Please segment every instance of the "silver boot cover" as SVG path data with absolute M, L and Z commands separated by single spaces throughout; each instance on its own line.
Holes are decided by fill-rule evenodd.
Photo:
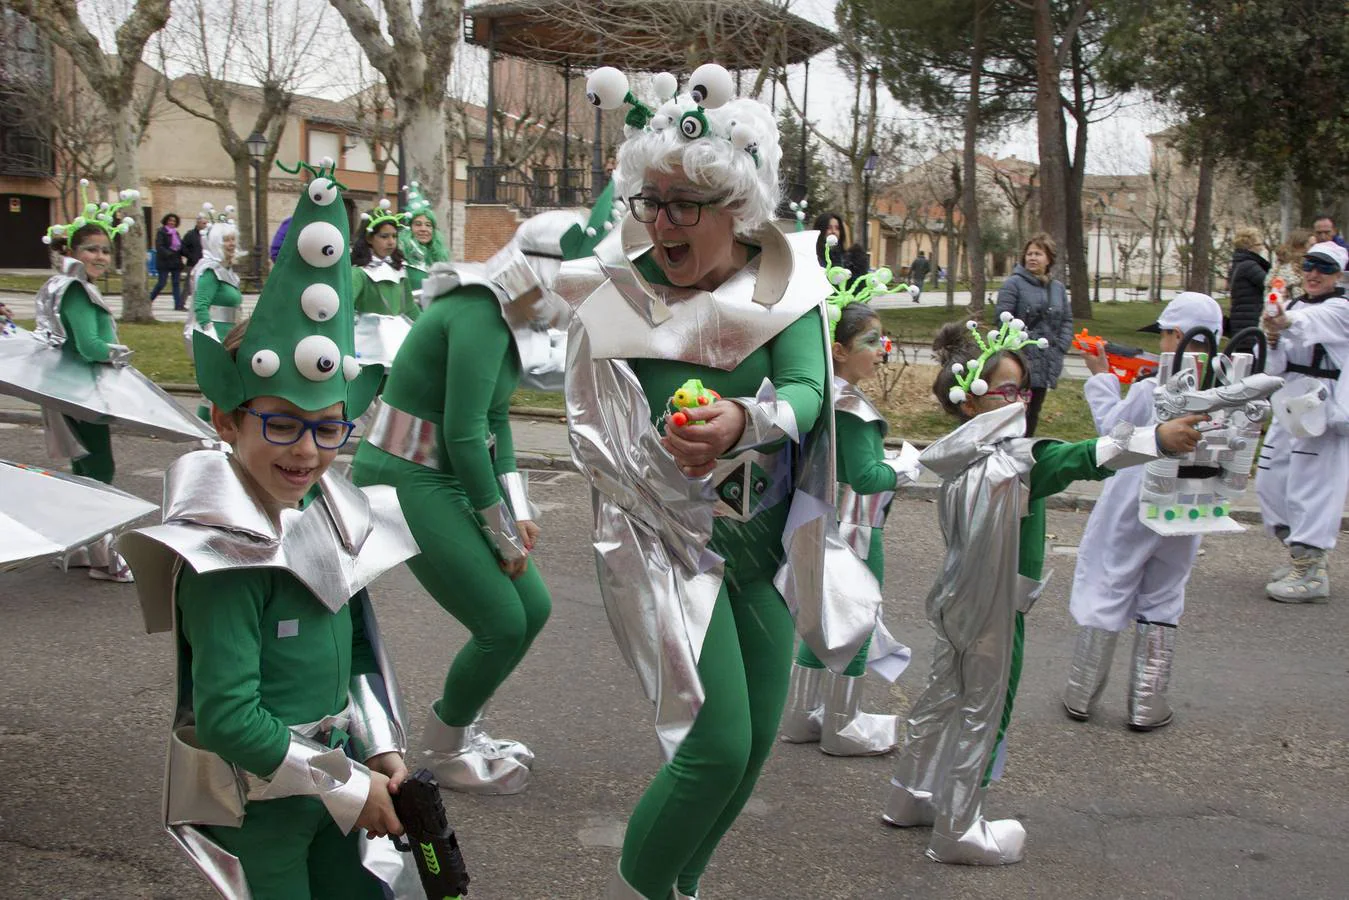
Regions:
M 1082 627 L 1078 634 L 1074 655 L 1069 672 L 1063 698 L 1063 703 L 1068 716 L 1079 721 L 1086 721 L 1093 711 L 1107 683 L 1119 633 L 1093 627 Z
M 1167 725 L 1172 721 L 1173 715 L 1167 696 L 1172 667 L 1176 630 L 1176 626 L 1140 621 L 1136 625 L 1129 695 L 1129 726 L 1136 730 L 1148 731 Z
M 911 789 L 892 779 L 891 791 L 882 815 L 882 822 L 898 827 L 931 827 L 935 820 L 935 810 L 932 792 Z
M 965 833 L 955 838 L 935 831 L 925 855 L 937 862 L 952 864 L 993 866 L 1015 864 L 1024 859 L 1025 830 L 1019 821 L 1012 819 L 990 821 L 980 816 Z
M 824 677 L 824 691 L 825 701 L 820 748 L 824 753 L 835 756 L 874 756 L 891 752 L 898 742 L 897 716 L 891 715 L 879 715 L 861 711 L 860 706 L 864 691 L 864 677 L 849 677 L 828 671 Z
M 614 873 L 607 885 L 602 900 L 647 900 L 644 896 L 626 882 L 621 873 L 620 869 L 616 866 Z
M 423 764 L 430 768 L 443 788 L 466 793 L 504 795 L 520 793 L 528 785 L 530 770 L 513 757 L 502 753 L 483 736 L 474 741 L 472 725 L 456 727 L 444 724 L 433 708 L 429 711 L 422 743 Z
M 787 704 L 779 729 L 779 736 L 782 741 L 792 743 L 810 743 L 819 742 L 821 738 L 821 724 L 824 711 L 820 698 L 822 676 L 826 670 L 819 668 L 809 668 L 793 662 Z

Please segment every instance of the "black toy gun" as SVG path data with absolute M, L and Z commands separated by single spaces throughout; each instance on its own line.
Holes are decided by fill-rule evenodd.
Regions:
M 448 822 L 438 783 L 429 769 L 421 769 L 403 781 L 397 794 L 392 797 L 396 813 L 405 830 L 404 839 L 395 839 L 395 845 L 400 850 L 413 853 L 424 890 L 429 900 L 461 900 L 466 895 L 470 879 L 453 829 Z

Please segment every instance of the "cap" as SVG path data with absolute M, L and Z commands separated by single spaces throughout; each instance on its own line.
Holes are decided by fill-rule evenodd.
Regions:
M 1305 254 L 1304 258 L 1321 260 L 1330 262 L 1337 266 L 1342 273 L 1349 262 L 1349 251 L 1333 241 L 1315 243 Z
M 1168 303 L 1154 323 L 1137 330 L 1141 332 L 1158 333 L 1178 329 L 1184 334 L 1195 328 L 1203 328 L 1212 331 L 1216 337 L 1221 337 L 1223 328 L 1223 314 L 1220 305 L 1209 295 L 1197 292 L 1186 291 L 1180 293 Z

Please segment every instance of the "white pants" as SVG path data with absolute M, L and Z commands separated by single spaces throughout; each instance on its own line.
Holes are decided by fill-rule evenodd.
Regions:
M 1090 517 L 1080 545 L 1069 609 L 1078 625 L 1118 632 L 1130 628 L 1137 619 L 1171 625 L 1177 624 L 1184 609 L 1185 590 L 1200 544 L 1200 535 L 1163 537 L 1150 529 L 1138 519 L 1138 495 L 1144 467 L 1140 466 L 1121 471 L 1106 482 L 1103 492 Z
M 1349 437 L 1331 432 L 1312 438 L 1294 438 L 1276 421 L 1270 427 L 1258 463 L 1256 489 L 1266 530 L 1272 535 L 1276 526 L 1286 526 L 1291 531 L 1285 541 L 1326 550 L 1334 549 L 1340 529 L 1349 482 Z

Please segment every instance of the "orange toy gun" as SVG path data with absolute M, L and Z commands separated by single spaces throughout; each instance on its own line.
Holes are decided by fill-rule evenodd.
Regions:
M 1156 375 L 1160 357 L 1137 348 L 1118 344 L 1097 336 L 1091 336 L 1085 328 L 1074 336 L 1073 346 L 1083 352 L 1099 353 L 1103 347 L 1110 371 L 1117 376 L 1122 384 L 1131 384 L 1141 378 Z
M 1271 280 L 1266 297 L 1266 315 L 1272 318 L 1276 318 L 1286 310 L 1286 296 L 1287 284 L 1282 277 L 1277 276 Z
M 673 412 L 670 418 L 671 423 L 677 426 L 682 427 L 689 424 L 689 418 L 685 410 L 707 406 L 721 398 L 717 392 L 704 387 L 700 379 L 689 379 L 675 391 L 669 401 L 668 406 Z

